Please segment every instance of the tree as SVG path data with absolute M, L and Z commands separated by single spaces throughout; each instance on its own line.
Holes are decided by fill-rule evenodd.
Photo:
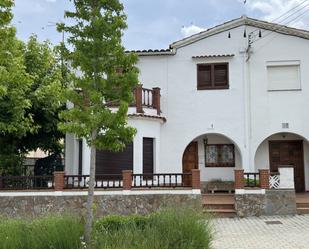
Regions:
M 23 52 L 23 43 L 17 40 L 15 28 L 9 25 L 13 16 L 11 11 L 13 6 L 13 1 L 9 0 L 2 0 L 0 3 L 0 83 L 0 139 L 0 162 L 6 167 L 13 165 L 16 161 L 19 163 L 21 162 L 20 157 L 13 141 L 8 140 L 7 138 L 12 137 L 22 138 L 27 132 L 33 132 L 36 128 L 33 122 L 32 116 L 28 112 L 31 104 L 27 96 L 31 83 L 31 76 L 25 71 Z M 1 167 L 0 174 L 2 174 L 4 169 Z M 6 139 L 1 139 L 5 137 Z
M 39 148 L 45 151 L 53 152 L 59 154 L 62 150 L 62 146 L 60 142 L 64 137 L 64 134 L 58 128 L 58 123 L 60 122 L 59 115 L 60 112 L 65 109 L 65 105 L 61 98 L 64 85 L 63 81 L 65 80 L 62 76 L 61 60 L 58 49 L 52 47 L 50 42 L 46 41 L 42 43 L 38 42 L 37 37 L 33 35 L 29 39 L 24 49 L 25 67 L 26 71 L 32 78 L 32 83 L 29 91 L 27 95 L 31 103 L 31 108 L 27 111 L 31 115 L 36 126 L 35 132 L 29 132 L 21 139 L 19 149 L 26 152 Z
M 122 4 L 117 0 L 74 0 L 75 10 L 65 12 L 65 17 L 71 19 L 74 24 L 70 26 L 63 24 L 58 25 L 58 30 L 66 32 L 69 36 L 67 40 L 73 51 L 67 50 L 65 54 L 73 69 L 77 72 L 70 87 L 66 93 L 67 99 L 73 104 L 72 108 L 65 111 L 61 115 L 64 120 L 60 127 L 63 131 L 72 133 L 81 138 L 85 138 L 91 149 L 91 155 L 89 185 L 87 203 L 87 214 L 85 228 L 85 240 L 89 244 L 91 236 L 93 217 L 93 198 L 95 179 L 95 171 L 96 149 L 105 149 L 115 151 L 121 150 L 132 140 L 135 133 L 135 129 L 127 125 L 127 115 L 128 105 L 133 99 L 133 90 L 138 81 L 138 71 L 135 65 L 137 61 L 137 56 L 133 54 L 127 54 L 121 43 L 121 38 L 126 27 L 126 17 Z M 120 105 L 117 111 L 113 111 L 107 106 L 111 103 Z
M 0 5 L 0 70 L 0 129 L 1 135 L 13 134 L 20 137 L 24 135 L 27 132 L 33 130 L 32 126 L 33 122 L 32 117 L 26 111 L 30 108 L 31 104 L 26 95 L 31 83 L 31 78 L 29 74 L 27 74 L 24 65 L 24 60 L 22 47 L 22 43 L 16 39 L 16 31 L 10 24 L 12 17 L 11 9 L 13 5 L 13 1 L 9 0 L 1 0 Z
M 58 130 L 59 116 L 59 112 L 64 109 L 65 105 L 60 100 L 63 83 L 62 70 L 58 50 L 54 49 L 49 42 L 39 43 L 34 35 L 29 40 L 26 44 L 17 39 L 15 28 L 10 25 L 13 16 L 11 11 L 13 4 L 13 0 L 1 0 L 0 6 L 0 111 L 0 174 L 20 174 L 25 153 L 39 148 L 45 151 L 60 153 L 62 149 L 60 141 L 65 135 Z

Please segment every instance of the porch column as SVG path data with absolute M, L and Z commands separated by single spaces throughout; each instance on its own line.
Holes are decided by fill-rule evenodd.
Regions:
M 269 189 L 269 183 L 270 173 L 268 169 L 259 169 L 259 174 L 260 188 L 263 189 Z
M 124 170 L 122 171 L 123 179 L 123 190 L 131 190 L 132 186 L 132 171 L 130 170 Z
M 235 189 L 244 189 L 244 170 L 242 169 L 236 169 L 235 171 L 234 169 L 235 185 Z
M 135 91 L 135 96 L 136 112 L 139 113 L 143 113 L 142 100 L 142 85 L 140 84 L 136 86 Z
M 65 187 L 65 172 L 63 171 L 55 171 L 54 174 L 54 190 L 57 191 L 62 191 Z
M 280 184 L 279 188 L 282 189 L 295 189 L 294 178 L 294 167 L 290 165 L 286 165 L 288 166 L 279 166 L 278 168 L 280 175 Z
M 153 89 L 153 105 L 154 107 L 157 111 L 157 115 L 160 115 L 161 111 L 160 102 L 160 88 L 158 87 L 154 88 Z
M 193 169 L 191 170 L 192 174 L 192 189 L 199 189 L 201 188 L 200 179 L 200 170 L 198 169 Z

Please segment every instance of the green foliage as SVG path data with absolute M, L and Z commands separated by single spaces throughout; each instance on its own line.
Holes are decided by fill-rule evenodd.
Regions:
M 208 217 L 204 216 L 195 210 L 173 209 L 161 211 L 147 216 L 136 215 L 126 216 L 108 216 L 96 221 L 95 226 L 93 242 L 93 248 L 98 249 L 183 249 L 209 249 L 212 238 L 212 229 L 210 225 Z M 38 218 L 34 220 L 1 219 L 0 224 L 0 249 L 85 249 L 84 245 L 81 240 L 83 233 L 83 222 L 76 217 L 68 216 L 50 216 L 43 218 Z
M 62 146 L 59 141 L 64 138 L 64 134 L 58 130 L 59 114 L 65 107 L 64 101 L 61 101 L 61 96 L 63 92 L 63 82 L 61 66 L 59 59 L 58 51 L 52 48 L 51 44 L 47 41 L 42 43 L 38 42 L 36 36 L 31 36 L 26 45 L 24 53 L 26 71 L 32 78 L 32 83 L 29 91 L 27 95 L 31 103 L 31 108 L 27 111 L 32 117 L 36 127 L 35 132 L 28 132 L 20 141 L 20 150 L 25 151 L 35 150 L 38 148 L 47 151 L 59 153 L 62 151 Z
M 71 249 L 77 249 L 81 248 L 81 238 L 83 231 L 83 227 L 80 221 L 75 217 L 71 217 L 49 217 L 37 219 L 32 221 L 24 220 L 0 220 L 0 249 Z
M 73 133 L 78 137 L 86 138 L 89 145 L 93 144 L 98 148 L 116 151 L 120 150 L 132 140 L 135 130 L 127 125 L 127 114 L 128 104 L 132 102 L 133 98 L 133 89 L 137 83 L 138 69 L 134 66 L 137 61 L 136 55 L 125 53 L 125 49 L 121 44 L 122 31 L 126 28 L 126 17 L 123 11 L 123 5 L 117 0 L 101 0 L 97 1 L 87 0 L 75 0 L 75 12 L 65 12 L 66 17 L 74 20 L 75 25 L 71 26 L 59 24 L 58 29 L 69 34 L 68 42 L 72 47 L 73 51 L 65 50 L 64 53 L 66 60 L 77 73 L 73 78 L 70 87 L 65 94 L 66 98 L 74 105 L 71 109 L 65 111 L 60 115 L 65 121 L 59 126 L 63 131 Z M 115 111 L 110 110 L 107 105 L 111 103 L 115 103 L 119 104 L 119 109 Z M 118 73 L 120 68 L 123 73 Z
M 15 29 L 9 25 L 12 18 L 11 9 L 13 5 L 12 1 L 7 0 L 1 1 L 0 8 L 0 17 L 3 17 L 0 22 L 0 92 L 0 136 L 11 135 L 22 137 L 27 132 L 34 130 L 32 117 L 26 111 L 31 107 L 31 103 L 27 97 L 27 93 L 30 89 L 31 79 L 30 75 L 25 71 L 23 52 L 23 44 L 15 38 Z
M 150 220 L 150 216 L 135 215 L 127 216 L 110 215 L 100 219 L 95 222 L 95 230 L 98 232 L 109 232 L 116 231 L 122 229 L 122 230 L 128 228 L 128 229 L 133 226 L 139 229 L 143 229 L 148 224 Z
M 48 42 L 39 43 L 35 36 L 30 37 L 29 42 L 25 44 L 16 38 L 15 28 L 9 25 L 13 16 L 12 11 L 13 1 L 7 0 L 1 0 L 0 5 L 0 102 L 0 174 L 19 174 L 25 153 L 38 148 L 48 151 L 59 153 L 63 150 L 59 140 L 64 137 L 64 134 L 58 130 L 59 116 L 59 112 L 64 109 L 64 105 L 60 100 L 63 88 L 63 82 L 61 68 L 57 54 Z
M 151 249 L 206 249 L 210 248 L 210 244 L 212 237 L 211 227 L 208 220 L 201 214 L 195 210 L 171 209 L 152 214 L 143 218 L 137 215 L 137 218 L 123 217 L 118 217 L 113 216 L 104 218 L 96 223 L 96 233 L 95 240 L 97 249 L 142 249 L 146 248 Z
M 14 3 L 13 4 L 13 0 L 1 0 L 0 3 L 0 26 L 8 25 L 12 19 L 13 17 L 11 10 L 12 7 Z

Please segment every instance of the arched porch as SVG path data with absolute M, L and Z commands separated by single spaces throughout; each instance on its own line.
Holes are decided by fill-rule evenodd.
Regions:
M 255 166 L 255 170 L 257 171 L 260 169 L 268 169 L 272 172 L 277 172 L 279 166 L 286 165 L 293 165 L 294 169 L 294 178 L 295 188 L 296 192 L 303 192 L 309 189 L 309 145 L 308 141 L 305 137 L 298 134 L 293 133 L 289 132 L 279 132 L 281 133 L 276 133 L 269 136 L 261 142 L 256 151 L 254 160 Z
M 217 184 L 216 188 L 220 185 L 223 189 L 216 189 L 219 191 L 230 191 L 234 189 L 234 169 L 242 169 L 242 164 L 241 151 L 236 143 L 231 139 L 223 134 L 213 133 L 208 133 L 199 136 L 192 140 L 187 146 L 183 153 L 182 164 L 184 173 L 189 172 L 193 169 L 200 169 L 202 191 L 207 192 L 212 191 L 211 186 Z

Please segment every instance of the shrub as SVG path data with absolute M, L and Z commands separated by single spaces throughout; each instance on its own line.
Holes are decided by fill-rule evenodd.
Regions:
M 139 216 L 126 217 L 120 216 L 112 216 L 101 219 L 96 225 L 95 245 L 97 249 L 176 249 L 206 249 L 210 247 L 211 235 L 211 229 L 208 218 L 204 216 L 200 213 L 193 210 L 186 210 L 182 209 L 178 210 L 171 209 L 152 214 L 152 215 L 143 217 Z
M 83 224 L 73 217 L 45 217 L 47 218 L 42 218 L 31 221 L 14 219 L 4 220 L 0 221 L 0 249 L 81 249 L 81 241 L 80 239 L 83 233 Z
M 99 232 L 109 231 L 109 232 L 121 229 L 126 229 L 127 227 L 134 226 L 137 228 L 144 228 L 149 222 L 149 216 L 135 215 L 127 216 L 123 216 L 111 215 L 100 219 L 95 222 L 95 230 Z

